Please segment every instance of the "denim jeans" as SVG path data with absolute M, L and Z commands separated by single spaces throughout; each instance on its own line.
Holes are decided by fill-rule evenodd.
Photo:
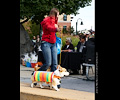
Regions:
M 45 41 L 41 43 L 41 47 L 43 54 L 43 55 L 45 62 L 41 67 L 41 68 L 37 70 L 39 71 L 46 71 L 51 65 L 51 71 L 55 71 L 57 68 L 57 52 L 56 43 L 52 44 Z

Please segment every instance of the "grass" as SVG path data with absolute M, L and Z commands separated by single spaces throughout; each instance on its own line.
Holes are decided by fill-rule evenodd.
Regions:
M 72 43 L 74 47 L 77 46 L 77 45 L 80 40 L 79 41 L 79 36 L 64 35 L 63 33 L 62 38 L 62 48 L 65 44 L 66 38 L 69 37 L 72 39 Z M 58 35 L 60 34 L 56 33 L 58 37 L 60 36 Z

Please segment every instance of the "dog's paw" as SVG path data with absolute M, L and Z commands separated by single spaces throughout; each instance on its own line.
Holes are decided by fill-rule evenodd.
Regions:
M 58 91 L 60 90 L 56 87 L 58 86 L 51 86 L 57 91 Z
M 52 86 L 50 86 L 50 89 L 52 89 Z
M 43 87 L 40 86 L 41 89 L 45 88 L 42 86 Z
M 31 83 L 31 88 L 33 88 L 33 83 Z
M 62 85 L 57 85 L 58 90 L 61 86 Z
M 55 91 L 60 91 L 60 89 L 58 89 Z

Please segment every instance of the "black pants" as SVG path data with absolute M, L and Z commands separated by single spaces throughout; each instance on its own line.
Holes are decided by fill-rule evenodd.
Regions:
M 40 62 L 44 63 L 45 62 L 42 51 L 39 51 L 38 54 L 38 62 Z
M 83 69 L 82 67 L 83 70 L 83 74 L 86 74 L 86 66 L 82 65 Z

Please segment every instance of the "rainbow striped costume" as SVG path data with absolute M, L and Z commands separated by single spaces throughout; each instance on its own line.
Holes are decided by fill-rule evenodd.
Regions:
M 54 72 L 40 71 L 35 71 L 33 77 L 34 75 L 34 81 L 38 81 L 47 82 L 52 82 L 53 76 L 54 76 Z

